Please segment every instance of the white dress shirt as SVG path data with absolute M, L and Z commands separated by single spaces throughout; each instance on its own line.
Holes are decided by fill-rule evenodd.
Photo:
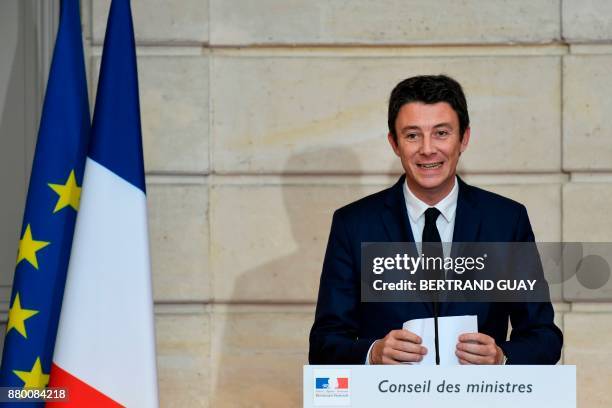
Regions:
M 455 176 L 455 182 L 453 187 L 449 194 L 433 206 L 440 211 L 441 215 L 436 219 L 436 224 L 440 237 L 442 243 L 452 243 L 459 189 L 457 180 Z M 406 206 L 413 237 L 420 255 L 421 247 L 422 235 L 425 224 L 425 211 L 431 206 L 418 198 L 411 192 L 406 183 L 404 183 L 403 188 Z M 449 256 L 450 245 L 443 245 L 445 257 Z
M 433 206 L 439 210 L 441 214 L 436 221 L 436 225 L 442 242 L 451 243 L 453 236 L 459 188 L 456 176 L 454 185 L 449 194 Z M 431 206 L 418 198 L 411 192 L 406 183 L 403 184 L 403 191 L 410 225 L 413 237 L 420 255 L 421 249 L 422 235 L 425 224 L 425 211 Z M 443 248 L 445 258 L 450 256 L 450 245 L 445 245 Z M 374 342 L 370 347 L 366 356 L 366 365 L 370 365 L 370 355 Z

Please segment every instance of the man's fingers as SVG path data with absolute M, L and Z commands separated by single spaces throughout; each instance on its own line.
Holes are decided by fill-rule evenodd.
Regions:
M 394 340 L 396 341 L 390 342 L 389 346 L 394 349 L 397 350 L 410 353 L 425 355 L 427 353 L 427 349 L 424 346 L 406 341 L 400 340 Z
M 482 356 L 475 355 L 465 352 L 458 350 L 456 350 L 456 356 L 461 360 L 463 360 L 471 364 L 485 364 Z
M 487 345 L 471 343 L 463 343 L 461 342 L 457 344 L 456 348 L 461 351 L 464 351 L 468 353 L 483 356 L 488 356 L 492 354 L 494 355 L 496 351 L 494 345 Z
M 407 341 L 418 344 L 420 344 L 422 341 L 421 337 L 412 332 L 407 330 L 402 329 L 400 330 L 394 330 L 392 333 L 394 338 L 397 339 Z
M 417 362 L 422 360 L 423 356 L 424 355 L 420 354 L 410 353 L 398 350 L 392 349 L 388 349 L 390 350 L 386 350 L 385 355 L 393 360 L 401 363 L 404 362 Z
M 399 361 L 397 361 L 389 357 L 383 355 L 382 360 L 382 364 L 388 365 L 392 365 L 403 364 Z
M 459 341 L 456 347 L 456 354 L 458 358 L 472 364 L 494 364 L 498 363 L 498 348 L 493 338 L 483 333 L 466 333 L 459 336 Z
M 459 342 L 475 342 L 483 344 L 487 344 L 494 343 L 494 339 L 491 337 L 483 333 L 465 333 L 463 334 L 458 337 Z
M 482 356 L 465 352 L 464 351 L 456 350 L 455 353 L 458 358 L 467 362 L 471 364 L 484 365 L 490 365 L 495 363 L 495 356 Z
M 459 358 L 459 361 L 461 365 L 472 365 L 472 363 L 471 363 L 466 360 Z
M 419 361 L 427 353 L 427 349 L 421 346 L 422 339 L 416 334 L 406 330 L 401 329 L 390 331 L 384 338 L 376 341 L 372 348 L 372 355 L 371 360 L 373 363 L 392 364 L 396 364 L 404 362 L 412 362 Z

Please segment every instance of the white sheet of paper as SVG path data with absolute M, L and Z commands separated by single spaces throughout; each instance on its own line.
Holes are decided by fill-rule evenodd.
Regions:
M 477 315 L 464 315 L 462 316 L 444 316 L 438 318 L 439 349 L 440 355 L 440 365 L 459 365 L 459 361 L 455 354 L 455 350 L 459 335 L 466 333 L 473 333 L 478 331 Z M 414 364 L 431 365 L 435 365 L 435 331 L 433 318 L 427 318 L 423 319 L 416 319 L 408 321 L 403 324 L 403 329 L 413 332 L 422 338 L 422 345 L 426 347 L 428 351 L 421 362 Z

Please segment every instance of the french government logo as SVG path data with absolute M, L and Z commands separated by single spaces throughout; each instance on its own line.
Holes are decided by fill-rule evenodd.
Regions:
M 314 406 L 350 406 L 350 369 L 313 369 L 314 377 Z

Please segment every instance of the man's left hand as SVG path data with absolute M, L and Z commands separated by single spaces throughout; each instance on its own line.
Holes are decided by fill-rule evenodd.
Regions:
M 503 363 L 504 355 L 500 347 L 496 345 L 495 340 L 491 337 L 482 333 L 466 333 L 459 336 L 456 348 L 456 354 L 459 360 L 460 364 L 490 365 Z

